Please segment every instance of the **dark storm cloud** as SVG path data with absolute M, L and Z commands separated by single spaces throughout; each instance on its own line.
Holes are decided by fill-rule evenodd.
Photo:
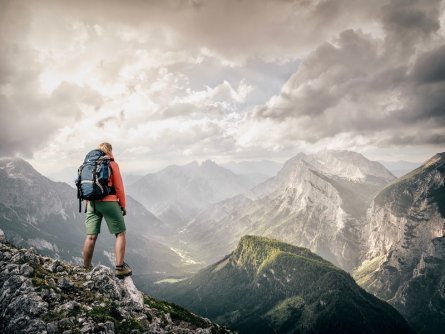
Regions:
M 409 41 L 415 42 L 418 37 L 427 37 L 432 33 L 436 31 L 440 28 L 440 24 L 438 18 L 441 0 L 393 0 L 382 7 L 382 20 L 385 30 L 389 37 L 397 36 L 398 38 L 402 37 L 404 42 Z
M 441 3 L 437 1 L 393 0 L 382 6 L 380 19 L 385 35 L 383 39 L 373 37 L 354 29 L 344 31 L 333 41 L 322 45 L 304 59 L 299 69 L 284 87 L 281 94 L 270 100 L 267 106 L 255 110 L 253 117 L 259 119 L 270 119 L 276 122 L 295 121 L 296 127 L 290 137 L 314 142 L 343 133 L 353 134 L 371 138 L 375 142 L 400 145 L 445 144 L 445 137 L 440 133 L 445 127 L 445 38 L 437 34 L 440 27 Z
M 445 44 L 443 46 L 423 54 L 418 57 L 413 69 L 413 79 L 420 83 L 431 83 L 445 81 Z

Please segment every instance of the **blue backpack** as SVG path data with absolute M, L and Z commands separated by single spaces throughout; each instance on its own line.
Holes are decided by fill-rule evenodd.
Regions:
M 83 163 L 78 169 L 78 177 L 76 181 L 77 191 L 77 196 L 79 200 L 79 212 L 81 212 L 81 204 L 82 200 L 92 201 L 95 211 L 95 200 L 99 200 L 108 195 L 116 193 L 114 187 L 108 186 L 108 182 L 111 176 L 112 171 L 110 165 L 111 158 L 102 151 L 97 149 L 91 151 L 87 154 Z M 87 208 L 85 206 L 85 213 Z

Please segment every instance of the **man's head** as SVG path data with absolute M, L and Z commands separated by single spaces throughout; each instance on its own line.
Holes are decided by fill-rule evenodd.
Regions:
M 105 143 L 107 142 L 99 144 L 98 148 L 102 151 L 107 155 L 112 156 L 112 145 L 109 143 Z

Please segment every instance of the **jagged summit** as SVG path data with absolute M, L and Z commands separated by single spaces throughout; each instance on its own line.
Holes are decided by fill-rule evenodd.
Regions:
M 3 157 L 4 158 L 0 158 L 0 178 L 2 173 L 4 173 L 6 177 L 14 179 L 22 178 L 23 179 L 27 179 L 32 176 L 33 177 L 37 176 L 43 178 L 45 177 L 34 169 L 30 163 L 23 159 L 18 157 L 7 158 Z
M 325 150 L 313 155 L 309 161 L 321 170 L 329 174 L 348 179 L 362 182 L 371 178 L 378 178 L 386 181 L 390 181 L 394 179 L 394 175 L 381 164 L 379 162 L 371 161 L 359 153 L 351 151 L 341 150 Z
M 115 277 L 111 269 L 101 265 L 88 272 L 81 268 L 47 257 L 42 257 L 29 249 L 18 249 L 8 243 L 0 242 L 0 333 L 61 333 L 65 331 L 72 333 L 179 333 L 222 334 L 231 332 L 205 319 L 199 317 L 176 305 L 159 301 L 143 294 L 137 290 L 130 276 L 121 281 Z
M 445 205 L 440 197 L 443 192 L 439 190 L 443 187 L 445 168 L 445 152 L 436 154 L 419 167 L 411 172 L 402 177 L 395 180 L 384 188 L 376 197 L 375 201 L 380 204 L 390 200 L 394 201 L 400 194 L 404 194 L 403 199 L 397 199 L 398 203 L 410 205 L 415 198 L 419 198 L 419 194 L 423 192 L 423 197 L 428 198 L 436 203 L 442 208 L 443 216 L 445 218 Z M 406 206 L 402 205 L 402 210 Z

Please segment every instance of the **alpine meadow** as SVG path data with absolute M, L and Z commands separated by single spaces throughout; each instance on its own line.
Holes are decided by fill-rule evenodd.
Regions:
M 158 334 L 230 334 L 398 333 L 442 334 L 445 327 L 445 0 L 77 0 L 0 0 L 0 332 L 7 334 L 143 333 Z

